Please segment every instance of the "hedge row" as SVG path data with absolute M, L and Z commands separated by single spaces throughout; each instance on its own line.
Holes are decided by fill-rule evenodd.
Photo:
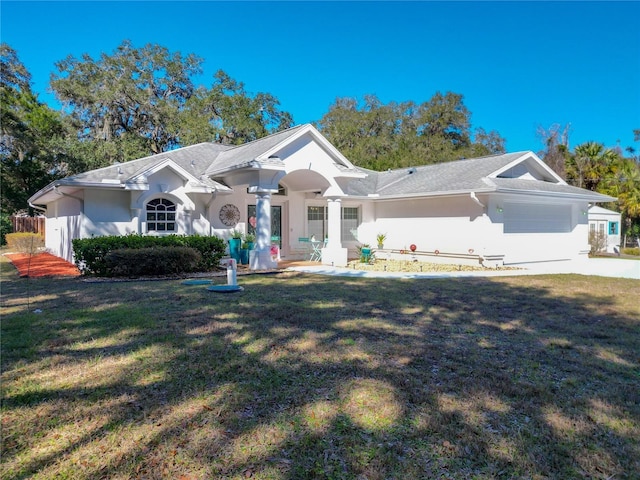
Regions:
M 120 276 L 133 277 L 147 275 L 159 275 L 176 274 L 197 271 L 202 257 L 198 251 L 189 247 L 155 247 L 151 248 L 129 249 L 114 250 L 106 255 L 105 261 L 109 276 L 119 277 Z
M 76 265 L 83 274 L 87 275 L 106 276 L 110 275 L 106 257 L 110 253 L 116 250 L 129 249 L 143 249 L 173 247 L 185 247 L 192 248 L 201 255 L 195 270 L 204 272 L 215 270 L 224 254 L 226 246 L 224 241 L 220 237 L 195 235 L 189 236 L 172 235 L 157 237 L 132 234 L 124 236 L 106 236 L 83 239 L 76 239 L 72 241 Z

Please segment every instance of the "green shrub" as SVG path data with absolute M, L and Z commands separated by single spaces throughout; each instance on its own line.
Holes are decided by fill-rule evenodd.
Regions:
M 169 235 L 160 237 L 146 236 L 135 234 L 123 236 L 107 236 L 82 239 L 76 239 L 72 241 L 76 265 L 83 274 L 90 274 L 100 276 L 108 276 L 108 270 L 105 257 L 113 250 L 170 247 L 188 247 L 197 251 L 200 255 L 197 271 L 210 271 L 216 269 L 225 251 L 225 243 L 221 238 L 213 236 L 205 236 L 195 235 L 189 236 Z
M 13 251 L 28 254 L 34 254 L 44 249 L 45 245 L 45 241 L 43 236 L 35 233 L 21 232 L 17 233 L 11 233 L 6 235 L 7 246 Z
M 117 249 L 110 252 L 105 256 L 105 264 L 108 276 L 120 276 L 133 277 L 147 275 L 158 275 L 177 274 L 197 271 L 201 258 L 200 253 L 191 247 L 152 247 L 135 249 Z
M 640 247 L 636 247 L 632 248 L 623 248 L 622 250 L 622 254 L 627 255 L 629 255 L 640 256 Z
M 5 213 L 0 213 L 0 245 L 4 245 L 7 243 L 6 239 L 6 235 L 13 232 L 13 226 L 11 221 L 10 216 Z

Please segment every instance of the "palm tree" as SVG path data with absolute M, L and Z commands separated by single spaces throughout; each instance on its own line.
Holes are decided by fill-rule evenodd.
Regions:
M 573 185 L 593 191 L 597 191 L 600 182 L 611 175 L 611 170 L 613 163 L 620 157 L 613 149 L 606 149 L 602 144 L 595 142 L 587 142 L 576 147 L 574 153 L 569 159 L 567 163 L 567 181 Z
M 607 178 L 601 183 L 599 191 L 618 198 L 618 204 L 612 207 L 621 212 L 625 235 L 632 230 L 635 224 L 640 229 L 640 165 L 632 158 L 627 158 L 619 157 L 612 165 L 612 175 Z

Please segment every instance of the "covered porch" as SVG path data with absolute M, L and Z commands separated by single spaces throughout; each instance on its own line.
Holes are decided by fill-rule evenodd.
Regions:
M 348 259 L 348 247 L 355 248 L 356 238 L 350 233 L 353 228 L 357 229 L 360 213 L 346 198 L 345 188 L 350 180 L 367 176 L 357 169 L 310 126 L 293 136 L 243 163 L 209 171 L 210 177 L 231 188 L 230 192 L 219 196 L 214 203 L 220 208 L 228 204 L 237 205 L 240 214 L 237 223 L 233 228 L 255 236 L 255 247 L 250 253 L 249 265 L 251 270 L 269 270 L 277 267 L 277 260 L 274 256 L 272 246 L 277 245 L 281 252 L 281 260 L 309 260 L 312 249 L 311 238 L 317 240 L 315 260 L 330 266 L 346 266 Z M 212 218 L 213 233 L 227 238 L 229 234 L 228 226 L 224 231 L 216 231 L 216 219 Z

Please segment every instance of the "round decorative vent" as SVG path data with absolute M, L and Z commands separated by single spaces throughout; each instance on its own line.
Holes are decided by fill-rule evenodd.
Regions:
M 223 224 L 227 226 L 233 227 L 239 222 L 240 218 L 240 211 L 235 205 L 231 204 L 225 204 L 220 210 L 219 217 Z

